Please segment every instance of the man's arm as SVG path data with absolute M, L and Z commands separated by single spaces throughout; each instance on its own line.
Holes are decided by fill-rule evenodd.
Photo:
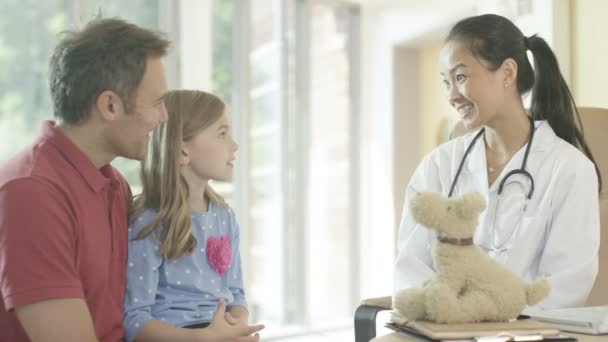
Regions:
M 32 342 L 50 342 L 55 341 L 72 342 L 97 342 L 90 313 L 86 304 L 83 299 L 73 299 L 59 299 L 47 300 L 30 304 L 15 307 L 16 315 L 21 324 Z
M 29 177 L 13 181 L 0 188 L 0 268 L 0 282 L 4 303 L 7 310 L 15 310 L 17 318 L 32 341 L 96 341 L 91 315 L 85 301 L 79 271 L 76 265 L 75 239 L 73 227 L 76 221 L 70 204 L 63 193 L 43 180 Z

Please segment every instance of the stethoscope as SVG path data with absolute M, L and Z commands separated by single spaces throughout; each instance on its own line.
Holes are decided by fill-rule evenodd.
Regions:
M 528 202 L 532 197 L 534 190 L 534 181 L 532 176 L 526 169 L 526 165 L 535 132 L 533 119 L 529 117 L 531 127 L 529 137 L 521 167 L 518 169 L 514 169 L 505 175 L 499 184 L 498 193 L 496 204 L 496 208 L 498 208 L 498 203 L 502 196 L 504 187 L 509 177 L 516 175 L 521 175 L 528 179 L 530 186 L 530 188 L 527 194 L 523 208 L 520 214 L 519 218 L 514 226 L 506 237 L 503 242 L 497 245 L 495 242 L 496 218 L 496 210 L 493 211 L 492 227 L 491 232 L 491 247 L 479 245 L 487 251 L 500 252 L 508 251 L 508 247 L 505 247 L 510 238 L 520 224 L 527 208 Z M 482 128 L 475 136 L 467 148 L 458 168 L 457 172 L 452 182 L 448 196 L 448 197 L 452 197 L 455 187 L 466 160 L 478 139 L 485 133 L 485 128 Z

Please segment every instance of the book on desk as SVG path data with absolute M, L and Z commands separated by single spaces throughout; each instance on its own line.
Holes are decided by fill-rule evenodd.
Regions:
M 530 317 L 536 320 L 558 326 L 561 330 L 595 335 L 608 334 L 608 306 L 596 306 L 594 307 L 584 307 L 560 309 L 542 310 L 531 311 L 527 313 Z
M 451 324 L 443 324 L 420 320 L 418 321 L 409 321 L 401 316 L 396 312 L 392 312 L 390 321 L 386 326 L 390 329 L 400 333 L 403 333 L 420 341 L 466 341 L 489 342 L 526 341 L 576 341 L 576 338 L 561 335 L 559 327 L 553 326 L 530 319 L 516 320 L 504 322 L 489 322 L 473 323 Z

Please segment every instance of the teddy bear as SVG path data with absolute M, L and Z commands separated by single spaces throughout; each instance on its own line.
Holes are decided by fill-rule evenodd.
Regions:
M 435 192 L 423 192 L 418 194 L 411 200 L 409 208 L 414 220 L 427 228 L 435 231 L 437 237 L 433 257 L 436 275 L 424 284 L 422 288 L 411 288 L 397 291 L 392 304 L 398 314 L 410 320 L 427 320 L 439 323 L 469 323 L 485 321 L 506 321 L 517 317 L 527 305 L 534 305 L 548 295 L 550 288 L 547 279 L 541 278 L 527 284 L 503 265 L 492 258 L 472 241 L 480 213 L 487 207 L 484 197 L 477 192 L 470 192 L 456 198 L 448 198 Z

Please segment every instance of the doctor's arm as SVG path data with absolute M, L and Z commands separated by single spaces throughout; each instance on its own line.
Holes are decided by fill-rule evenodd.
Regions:
M 544 275 L 550 281 L 551 291 L 548 297 L 535 307 L 544 309 L 583 306 L 593 286 L 598 270 L 598 255 L 600 234 L 598 184 L 596 174 L 592 164 L 588 163 L 575 172 L 570 173 L 558 186 L 553 203 L 546 241 L 539 264 L 539 274 Z

